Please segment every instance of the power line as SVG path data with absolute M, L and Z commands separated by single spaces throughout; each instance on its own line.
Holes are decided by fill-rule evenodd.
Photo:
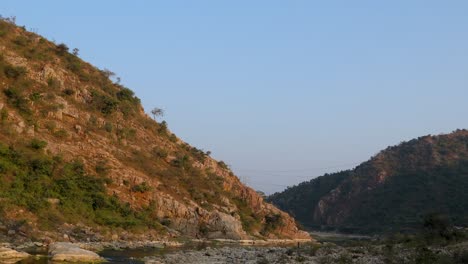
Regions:
M 250 181 L 250 183 L 252 183 L 264 185 L 268 185 L 272 186 L 283 187 L 285 188 L 291 185 L 276 184 L 274 183 L 261 182 L 255 181 Z
M 301 172 L 305 172 L 313 170 L 317 170 L 330 169 L 339 168 L 347 166 L 352 166 L 360 164 L 362 162 L 356 162 L 352 163 L 348 163 L 325 167 L 315 167 L 299 169 L 278 170 L 270 170 L 250 169 L 240 168 L 234 170 L 238 171 L 242 172 L 242 171 L 246 172 L 255 173 L 286 173 Z M 277 175 L 280 176 L 285 174 L 280 174 L 282 175 Z
M 261 173 L 245 173 L 241 174 L 237 174 L 239 175 L 242 175 L 243 177 L 247 176 L 252 177 L 260 176 L 267 177 L 275 177 L 292 178 L 311 178 L 320 176 L 315 174 L 318 174 L 316 173 L 313 174 L 299 175 L 283 174 Z M 240 177 L 242 176 L 238 176 Z
M 266 176 L 280 177 L 297 178 L 302 178 L 302 179 L 306 178 L 310 180 L 317 177 L 317 175 L 313 176 L 310 175 L 315 174 L 309 171 L 314 170 L 323 170 L 330 169 L 339 168 L 347 166 L 356 166 L 362 162 L 355 162 L 353 163 L 349 163 L 341 164 L 325 167 L 318 167 L 298 169 L 278 170 L 270 170 L 248 169 L 237 169 L 234 171 L 245 171 L 239 174 L 243 176 L 239 176 L 242 182 L 246 183 L 247 185 L 256 184 L 273 186 L 285 188 L 292 186 L 299 183 L 293 183 L 290 185 L 279 184 L 265 181 L 251 180 L 252 176 L 256 175 L 257 176 L 261 176 L 259 175 Z M 305 175 L 290 175 L 295 172 L 309 172 L 309 174 Z

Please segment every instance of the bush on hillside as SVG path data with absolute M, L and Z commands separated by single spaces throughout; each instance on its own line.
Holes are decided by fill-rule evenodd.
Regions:
M 16 149 L 0 143 L 0 195 L 3 205 L 11 204 L 24 207 L 37 215 L 40 226 L 53 229 L 64 222 L 73 223 L 99 224 L 107 226 L 128 228 L 135 227 L 144 227 L 153 228 L 157 227 L 155 219 L 151 219 L 151 209 L 147 208 L 138 212 L 130 208 L 128 204 L 121 203 L 117 197 L 108 195 L 105 186 L 106 180 L 86 174 L 83 163 L 79 161 L 65 162 L 58 156 L 52 158 L 40 152 L 31 152 L 22 148 Z M 59 204 L 52 208 L 45 198 L 55 198 L 60 200 Z M 140 185 L 141 190 L 147 190 L 146 185 Z
M 26 68 L 22 67 L 18 67 L 9 65 L 5 65 L 3 69 L 5 76 L 12 79 L 17 79 L 25 75 L 27 71 L 26 72 Z
M 69 49 L 69 48 L 66 44 L 62 43 L 60 45 L 59 43 L 56 47 L 57 54 L 58 54 L 62 56 L 68 53 Z
M 44 140 L 40 140 L 36 138 L 35 138 L 30 141 L 30 147 L 36 150 L 40 150 L 44 149 L 47 145 L 47 142 L 43 141 Z

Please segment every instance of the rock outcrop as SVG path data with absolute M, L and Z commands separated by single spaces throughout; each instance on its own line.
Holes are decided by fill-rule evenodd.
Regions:
M 22 259 L 28 258 L 30 256 L 28 253 L 22 252 L 17 251 L 9 248 L 1 247 L 0 248 L 0 262 L 3 263 L 9 262 L 14 263 Z
M 79 248 L 76 244 L 69 243 L 63 242 L 58 242 L 49 245 L 49 255 L 52 261 L 65 262 L 92 262 L 90 263 L 104 262 L 104 259 L 97 254 L 91 251 Z

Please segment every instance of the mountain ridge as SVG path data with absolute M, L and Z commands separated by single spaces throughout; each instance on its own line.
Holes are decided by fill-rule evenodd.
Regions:
M 387 148 L 360 165 L 353 169 L 325 175 L 289 188 L 283 192 L 272 195 L 268 200 L 295 216 L 298 221 L 313 228 L 329 228 L 357 232 L 384 232 L 412 230 L 417 229 L 425 214 L 436 213 L 447 214 L 456 225 L 466 225 L 468 207 L 466 193 L 468 189 L 468 130 L 458 130 L 452 133 L 433 136 L 424 136 Z

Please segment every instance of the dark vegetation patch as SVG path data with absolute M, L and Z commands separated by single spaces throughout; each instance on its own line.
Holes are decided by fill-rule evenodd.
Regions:
M 85 173 L 83 164 L 78 160 L 66 162 L 59 156 L 49 156 L 44 153 L 43 149 L 47 143 L 34 138 L 28 145 L 13 147 L 0 143 L 0 197 L 3 203 L 0 207 L 0 213 L 4 214 L 7 206 L 12 205 L 23 207 L 37 215 L 41 226 L 52 228 L 64 223 L 86 223 L 92 225 L 99 225 L 111 227 L 134 228 L 160 228 L 160 224 L 152 217 L 153 209 L 149 207 L 138 211 L 131 208 L 129 204 L 121 203 L 117 197 L 108 195 L 105 188 L 106 178 L 93 176 Z M 51 198 L 61 201 L 56 205 L 52 205 L 47 201 Z

